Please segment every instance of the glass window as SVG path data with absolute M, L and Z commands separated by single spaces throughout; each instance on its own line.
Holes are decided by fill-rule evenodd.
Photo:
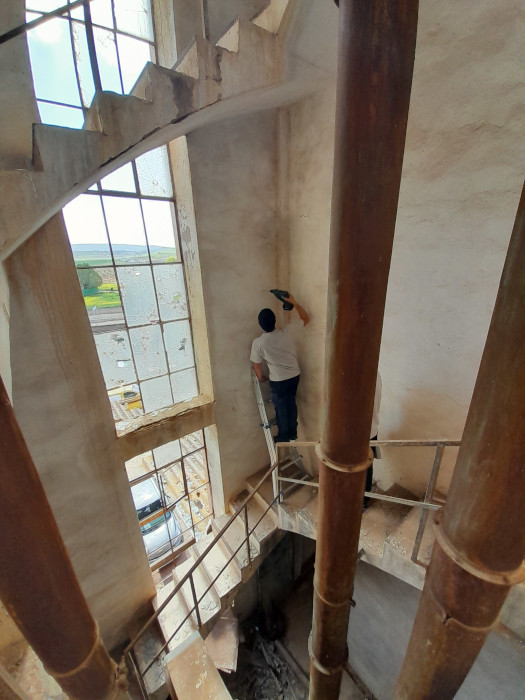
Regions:
M 172 558 L 186 546 L 206 535 L 213 513 L 213 509 L 207 462 L 206 448 L 203 431 L 199 430 L 178 440 L 173 441 L 126 461 L 126 469 L 145 547 L 151 566 L 155 568 Z
M 40 116 L 42 123 L 65 127 L 78 129 L 82 128 L 84 121 L 84 113 L 82 109 L 73 107 L 48 103 L 39 100 L 38 105 Z
M 153 41 L 153 28 L 149 0 L 114 0 L 117 29 L 126 33 L 148 40 Z

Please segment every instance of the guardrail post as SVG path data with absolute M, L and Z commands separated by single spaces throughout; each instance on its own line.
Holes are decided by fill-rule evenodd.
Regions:
M 250 535 L 249 531 L 248 516 L 247 505 L 245 505 L 244 508 L 245 530 L 246 546 L 247 550 L 248 566 L 251 567 L 251 560 L 250 543 L 249 539 Z
M 190 573 L 189 579 L 192 596 L 194 607 L 196 614 L 198 629 L 200 629 L 202 625 L 201 621 L 200 614 L 197 597 L 196 596 L 195 586 L 194 584 L 193 573 Z
M 437 445 L 433 464 L 426 490 L 423 502 L 428 503 L 431 501 L 438 475 L 444 451 L 444 445 Z M 420 520 L 411 557 L 411 559 L 415 564 L 417 561 L 421 543 L 428 517 L 428 510 L 423 508 L 420 516 Z

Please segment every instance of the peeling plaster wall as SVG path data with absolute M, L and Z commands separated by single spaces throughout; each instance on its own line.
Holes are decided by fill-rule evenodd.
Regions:
M 187 139 L 204 294 L 216 408 L 216 420 L 225 499 L 244 488 L 243 479 L 260 469 L 269 466 L 269 457 L 252 388 L 249 357 L 252 340 L 261 333 L 257 323 L 258 310 L 266 306 L 276 306 L 267 291 L 274 286 L 276 277 L 275 244 L 276 160 L 274 150 L 276 127 L 276 114 L 272 111 L 239 118 L 191 134 Z
M 421 2 L 415 70 L 399 208 L 386 308 L 380 363 L 384 387 L 379 432 L 380 438 L 461 438 L 495 298 L 522 184 L 525 145 L 522 135 L 524 69 L 520 3 L 510 0 L 494 5 L 489 0 L 460 7 L 453 1 L 438 3 Z M 311 314 L 315 341 L 309 341 L 301 347 L 303 374 L 300 402 L 300 434 L 305 439 L 318 439 L 321 422 L 319 408 L 322 392 L 326 281 L 332 164 L 334 108 L 333 89 L 328 81 L 327 89 L 291 107 L 289 161 L 290 185 L 289 224 L 290 232 L 291 288 Z M 433 458 L 431 450 L 403 451 L 383 450 L 383 460 L 375 463 L 375 473 L 385 488 L 395 481 L 419 494 L 423 489 Z M 455 456 L 453 449 L 445 459 L 438 488 L 446 491 Z
M 107 647 L 111 648 L 125 639 L 129 621 L 155 593 L 123 462 L 119 458 L 114 425 L 94 342 L 85 311 L 62 215 L 56 215 L 6 261 L 11 297 L 11 362 L 13 381 L 13 406 L 83 591 Z M 38 547 L 38 532 L 34 544 Z

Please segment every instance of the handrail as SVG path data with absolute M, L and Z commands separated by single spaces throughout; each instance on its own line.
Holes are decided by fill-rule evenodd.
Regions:
M 202 554 L 197 558 L 192 566 L 184 576 L 180 580 L 166 599 L 146 622 L 124 650 L 123 655 L 128 654 L 149 627 L 151 626 L 182 587 L 199 566 L 207 555 L 236 519 L 264 482 L 279 465 L 273 464 L 260 480 L 253 490 L 243 502 L 239 508 L 229 519 L 217 534 L 213 541 L 207 546 Z

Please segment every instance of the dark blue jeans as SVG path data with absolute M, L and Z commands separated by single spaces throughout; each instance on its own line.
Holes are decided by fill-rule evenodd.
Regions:
M 275 410 L 278 429 L 278 434 L 275 438 L 275 442 L 286 442 L 297 439 L 297 417 L 296 394 L 299 381 L 300 375 L 286 380 L 278 381 L 270 381 L 271 395 L 272 400 Z

